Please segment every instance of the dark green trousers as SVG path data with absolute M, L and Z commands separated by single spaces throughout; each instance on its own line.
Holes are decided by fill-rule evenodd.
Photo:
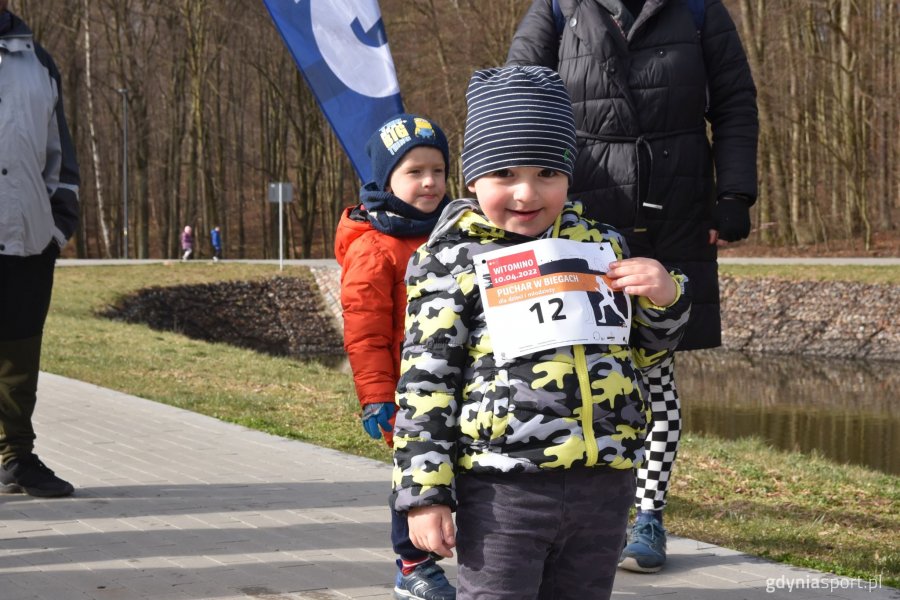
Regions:
M 35 408 L 43 329 L 49 307 L 53 282 L 53 275 L 58 248 L 52 243 L 41 255 L 25 257 L 0 255 L 0 459 L 4 464 L 13 457 L 30 454 L 34 446 L 35 434 L 32 423 L 32 416 Z

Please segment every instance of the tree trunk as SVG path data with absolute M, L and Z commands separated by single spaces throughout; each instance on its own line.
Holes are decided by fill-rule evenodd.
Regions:
M 94 190 L 97 207 L 97 220 L 100 227 L 102 245 L 101 250 L 105 258 L 112 258 L 109 232 L 106 220 L 104 204 L 102 181 L 102 169 L 97 137 L 94 104 L 94 87 L 92 77 L 92 64 L 91 21 L 90 0 L 83 0 L 84 14 L 84 45 L 85 67 L 85 83 L 87 102 L 87 113 L 94 180 Z

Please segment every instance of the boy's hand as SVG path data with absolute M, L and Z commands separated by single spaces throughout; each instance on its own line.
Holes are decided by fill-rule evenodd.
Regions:
M 441 556 L 449 558 L 454 556 L 451 550 L 456 546 L 455 535 L 455 528 L 449 507 L 444 505 L 432 505 L 434 506 L 420 507 L 411 509 L 408 514 L 408 524 L 410 535 L 410 539 L 415 546 L 422 550 L 435 553 Z
M 613 290 L 622 291 L 628 294 L 647 297 L 655 305 L 661 307 L 669 306 L 676 299 L 677 293 L 676 285 L 672 277 L 658 261 L 648 258 L 636 257 L 610 263 L 607 275 L 612 282 Z
M 368 404 L 363 407 L 362 418 L 362 423 L 364 428 L 368 435 L 374 439 L 382 439 L 382 431 L 387 432 L 393 430 L 390 421 L 396 410 L 396 405 L 392 402 L 390 403 L 376 403 Z

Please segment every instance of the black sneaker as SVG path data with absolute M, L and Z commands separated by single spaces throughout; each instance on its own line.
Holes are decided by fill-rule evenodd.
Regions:
M 394 599 L 399 600 L 456 600 L 456 590 L 446 579 L 443 569 L 435 563 L 432 558 L 418 565 L 408 576 L 398 572 L 394 590 Z
M 61 497 L 71 495 L 74 491 L 73 485 L 59 478 L 34 454 L 29 455 L 12 459 L 7 464 L 0 466 L 0 493 L 7 494 L 23 493 L 36 497 Z

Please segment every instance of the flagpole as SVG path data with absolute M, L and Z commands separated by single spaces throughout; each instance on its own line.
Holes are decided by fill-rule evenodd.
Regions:
M 283 257 L 284 244 L 283 241 L 283 190 L 284 184 L 280 183 L 278 186 L 279 210 L 279 271 L 283 271 L 284 266 Z

